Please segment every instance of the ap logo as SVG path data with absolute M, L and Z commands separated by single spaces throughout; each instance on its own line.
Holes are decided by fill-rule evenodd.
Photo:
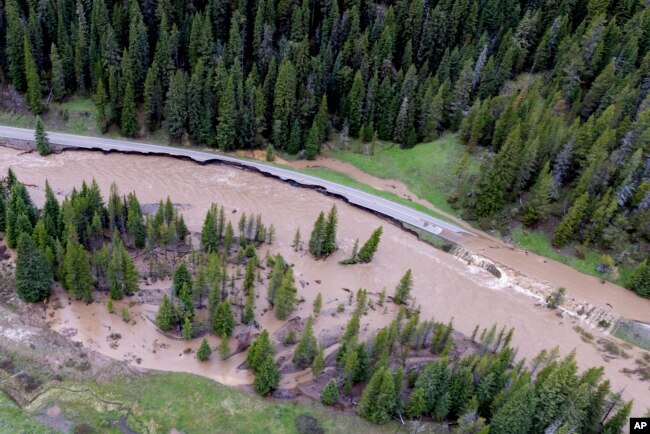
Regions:
M 630 418 L 630 434 L 650 434 L 650 418 Z

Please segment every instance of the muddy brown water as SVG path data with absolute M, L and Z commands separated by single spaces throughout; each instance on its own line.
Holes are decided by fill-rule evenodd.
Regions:
M 212 202 L 223 205 L 234 224 L 242 213 L 262 213 L 264 224 L 276 226 L 277 242 L 270 248 L 272 253 L 279 252 L 295 267 L 296 282 L 302 280 L 307 283 L 304 288 L 298 283 L 298 294 L 306 299 L 295 313 L 304 318 L 311 313 L 312 302 L 318 292 L 323 294 L 323 310 L 315 325 L 317 335 L 329 334 L 344 327 L 352 308 L 347 303 L 348 293 L 342 289 L 366 288 L 370 293 L 378 293 L 385 287 L 390 295 L 401 276 L 408 268 L 412 268 L 415 282 L 412 294 L 421 306 L 421 319 L 432 318 L 445 322 L 453 318 L 454 328 L 469 336 L 477 323 L 487 327 L 494 323 L 516 328 L 513 343 L 518 349 L 518 356 L 530 360 L 542 349 L 558 345 L 563 356 L 575 348 L 581 369 L 602 364 L 614 390 L 625 389 L 626 397 L 635 399 L 635 408 L 640 412 L 650 405 L 650 385 L 620 371 L 625 368 L 634 369 L 634 360 L 640 350 L 630 349 L 631 358 L 606 360 L 593 344 L 583 341 L 573 329 L 579 320 L 558 317 L 555 313 L 535 306 L 535 300 L 513 290 L 507 276 L 498 279 L 483 269 L 471 266 L 453 256 L 435 249 L 395 226 L 371 214 L 311 190 L 293 187 L 278 181 L 230 167 L 211 165 L 203 166 L 170 158 L 84 152 L 67 152 L 46 158 L 0 147 L 0 172 L 12 167 L 21 181 L 29 185 L 34 202 L 41 205 L 44 199 L 44 185 L 47 178 L 56 193 L 63 197 L 82 181 L 96 179 L 105 196 L 114 180 L 124 194 L 134 190 L 142 203 L 151 203 L 169 195 L 174 203 L 188 204 L 183 214 L 190 231 L 200 231 L 205 214 Z M 77 330 L 71 338 L 112 357 L 143 367 L 163 370 L 192 372 L 232 385 L 250 384 L 252 378 L 249 372 L 238 368 L 245 358 L 242 353 L 222 362 L 215 353 L 208 363 L 198 363 L 193 353 L 184 354 L 187 347 L 197 350 L 200 339 L 188 342 L 169 339 L 159 333 L 146 317 L 155 317 L 156 305 L 137 305 L 129 308 L 136 324 L 125 324 L 117 314 L 109 315 L 102 301 L 88 305 L 69 301 L 60 293 L 62 308 L 53 311 L 52 328 L 58 331 Z M 338 251 L 326 261 L 315 261 L 302 252 L 294 252 L 290 245 L 298 226 L 306 242 L 318 212 L 328 210 L 334 203 L 339 211 Z M 385 229 L 377 255 L 370 265 L 342 266 L 337 262 L 349 256 L 356 237 L 362 242 L 380 225 Z M 387 312 L 380 308 L 363 317 L 361 325 L 362 337 L 368 336 L 373 330 L 390 322 L 397 309 L 390 303 Z M 270 312 L 263 315 L 265 286 L 257 285 L 256 290 L 260 295 L 256 304 L 256 315 L 262 326 L 273 332 L 283 326 Z M 288 387 L 311 378 L 307 371 L 283 376 L 282 386 Z M 570 274 L 546 263 L 540 270 L 548 270 L 539 277 L 549 282 L 557 278 L 556 273 Z M 106 338 L 112 331 L 122 335 L 117 348 L 112 348 Z M 615 305 L 634 304 L 629 294 L 622 292 Z M 647 303 L 635 297 L 637 309 L 647 313 Z M 338 303 L 345 303 L 346 313 L 334 315 Z M 588 324 L 581 324 L 598 338 L 602 333 Z M 219 345 L 216 337 L 209 337 L 212 347 Z M 576 279 L 587 277 L 573 271 Z M 281 355 L 291 355 L 290 350 L 284 350 Z M 122 302 L 115 305 L 118 314 Z

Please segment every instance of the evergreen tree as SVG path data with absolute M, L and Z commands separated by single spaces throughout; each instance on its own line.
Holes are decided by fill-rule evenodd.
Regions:
M 261 395 L 266 395 L 272 391 L 278 386 L 280 379 L 280 374 L 275 364 L 274 358 L 275 352 L 268 333 L 265 329 L 251 345 L 248 351 L 246 361 L 249 368 L 254 372 L 255 376 L 254 387 L 257 393 Z
M 377 250 L 383 230 L 383 227 L 379 227 L 373 232 L 371 236 L 362 247 L 359 251 L 357 255 L 359 262 L 363 263 L 367 263 L 371 262 Z
M 413 284 L 412 273 L 410 269 L 402 276 L 395 290 L 394 298 L 395 304 L 407 304 Z
M 646 259 L 638 265 L 633 271 L 630 276 L 626 285 L 628 289 L 632 290 L 637 293 L 640 297 L 650 298 L 650 266 L 647 259 Z
M 552 243 L 554 247 L 561 247 L 575 237 L 575 233 L 581 223 L 585 217 L 587 210 L 589 199 L 589 193 L 585 192 L 576 200 L 571 208 L 563 218 L 553 234 Z
M 230 355 L 230 351 L 229 342 L 227 337 L 222 337 L 221 340 L 218 350 L 219 351 L 219 355 L 222 360 L 226 360 L 229 356 Z
M 31 236 L 26 233 L 21 233 L 18 239 L 18 243 L 15 274 L 16 293 L 22 300 L 33 303 L 46 300 L 49 297 L 51 288 L 53 282 L 52 269 L 46 258 L 45 253 L 38 248 Z
M 312 374 L 315 378 L 324 372 L 325 366 L 325 361 L 324 350 L 321 346 L 318 351 L 318 352 L 312 363 Z
M 314 300 L 313 305 L 313 311 L 315 316 L 319 316 L 322 306 L 322 296 L 320 292 L 319 292 Z
M 312 230 L 309 242 L 309 252 L 316 258 L 320 258 L 323 254 L 324 250 L 325 228 L 325 219 L 324 214 L 325 213 L 321 212 L 318 217 L 314 224 L 313 230 Z
M 287 319 L 294 311 L 296 303 L 296 295 L 297 291 L 295 285 L 294 275 L 292 267 L 288 267 L 283 277 L 280 285 L 275 293 L 273 302 L 275 314 L 278 319 L 283 320 Z
M 173 275 L 172 279 L 174 294 L 178 296 L 181 288 L 184 284 L 188 287 L 191 294 L 192 288 L 192 278 L 190 273 L 185 262 L 181 261 L 175 269 Z
M 337 209 L 335 205 L 333 205 L 328 214 L 327 219 L 324 226 L 323 235 L 323 245 L 322 249 L 323 251 L 323 255 L 329 255 L 333 253 L 337 248 L 336 243 L 336 234 L 338 223 L 338 216 Z
M 219 102 L 217 130 L 217 143 L 222 150 L 227 151 L 231 150 L 235 147 L 236 127 L 236 106 L 233 81 L 232 76 L 227 76 L 224 89 L 219 98 Z
M 105 133 L 107 129 L 108 119 L 106 111 L 106 105 L 108 101 L 104 84 L 103 79 L 100 77 L 98 81 L 95 96 L 96 120 L 97 128 L 101 133 Z
M 395 394 L 396 394 L 393 376 L 389 370 L 384 367 L 379 367 L 375 372 L 363 392 L 359 405 L 358 410 L 361 417 L 374 423 L 381 424 L 388 422 L 392 415 L 395 408 Z
M 166 331 L 171 329 L 175 322 L 175 316 L 174 307 L 167 294 L 164 294 L 160 305 L 158 311 L 156 318 L 156 324 L 161 330 Z
M 300 369 L 304 369 L 311 366 L 318 352 L 318 344 L 316 338 L 313 333 L 313 318 L 310 316 L 307 320 L 301 339 L 295 349 L 292 359 L 295 366 Z
M 46 179 L 45 196 L 45 203 L 43 208 L 42 217 L 46 231 L 53 240 L 59 239 L 60 235 L 60 206 L 48 181 Z
M 183 322 L 181 329 L 183 338 L 186 340 L 190 340 L 192 339 L 194 334 L 194 330 L 192 322 L 189 316 L 186 316 Z
M 229 300 L 224 300 L 219 303 L 212 319 L 212 331 L 223 339 L 231 336 L 236 324 Z
M 27 87 L 27 96 L 28 104 L 32 113 L 37 114 L 41 113 L 43 108 L 41 101 L 41 82 L 35 59 L 27 35 L 25 35 L 24 42 L 24 55 L 25 75 Z
M 127 83 L 125 88 L 123 102 L 121 114 L 120 127 L 122 134 L 128 137 L 134 137 L 139 129 L 137 118 L 137 114 L 134 90 L 131 82 Z
M 547 162 L 544 166 L 530 192 L 523 210 L 523 223 L 530 226 L 541 220 L 544 220 L 549 212 L 552 186 L 552 177 L 549 168 L 549 163 Z
M 614 434 L 621 433 L 626 425 L 628 424 L 630 414 L 632 409 L 632 401 L 629 401 L 620 408 L 615 415 L 605 422 L 602 432 L 604 434 Z
M 167 95 L 166 112 L 167 128 L 172 139 L 177 141 L 181 139 L 186 130 L 187 116 L 188 109 L 187 102 L 187 79 L 186 74 L 179 69 L 173 76 L 171 80 L 169 90 Z
M 62 267 L 62 282 L 64 287 L 69 291 L 73 298 L 84 301 L 88 303 L 92 301 L 93 277 L 91 273 L 88 253 L 80 243 L 75 238 L 73 234 L 67 242 Z
M 39 116 L 36 120 L 35 131 L 35 136 L 36 148 L 40 156 L 46 156 L 50 154 L 51 150 L 48 136 L 45 130 L 42 122 Z
M 321 402 L 326 405 L 331 406 L 337 404 L 339 400 L 339 394 L 335 379 L 330 379 L 326 385 L 323 389 L 321 393 Z
M 534 389 L 529 385 L 524 385 L 517 389 L 497 412 L 492 419 L 490 425 L 490 432 L 499 433 L 516 433 L 529 432 L 532 425 L 533 416 L 535 405 Z
M 305 147 L 305 155 L 308 160 L 314 160 L 319 152 L 319 146 L 318 131 L 315 122 L 309 130 Z
M 63 64 L 58 50 L 56 45 L 53 41 L 50 49 L 51 77 L 51 86 L 53 99 L 56 101 L 60 101 L 66 94 L 65 83 L 65 78 Z
M 197 359 L 200 361 L 207 361 L 210 357 L 212 353 L 212 349 L 211 349 L 209 344 L 205 338 L 204 338 L 201 343 L 200 347 L 197 351 Z
M 412 419 L 418 418 L 422 416 L 426 410 L 426 404 L 425 400 L 424 391 L 422 388 L 417 388 L 412 391 L 408 404 L 406 411 L 407 416 Z

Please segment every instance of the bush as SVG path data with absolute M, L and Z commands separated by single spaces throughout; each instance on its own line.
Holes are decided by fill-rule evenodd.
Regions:
M 321 400 L 323 404 L 328 405 L 335 405 L 339 400 L 339 394 L 337 386 L 335 380 L 331 379 L 326 385 L 323 389 L 321 393 Z
M 547 297 L 546 301 L 548 309 L 555 309 L 562 304 L 565 298 L 566 289 L 562 287 L 553 292 L 552 294 Z

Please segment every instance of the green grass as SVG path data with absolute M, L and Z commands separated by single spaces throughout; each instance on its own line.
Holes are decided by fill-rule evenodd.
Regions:
M 335 158 L 345 161 L 374 176 L 386 179 L 390 178 L 399 180 L 405 183 L 411 192 L 426 200 L 436 207 L 453 215 L 457 215 L 457 211 L 448 204 L 447 198 L 455 185 L 454 173 L 465 150 L 458 142 L 455 134 L 448 134 L 435 141 L 421 144 L 409 149 L 400 149 L 397 145 L 391 144 L 376 145 L 374 155 L 370 156 L 354 151 L 361 146 L 354 142 L 350 145 L 351 150 L 341 151 L 332 151 L 328 154 Z M 479 166 L 478 160 L 471 158 L 468 165 L 468 174 L 477 173 Z
M 399 427 L 395 422 L 380 426 L 370 424 L 356 416 L 329 409 L 319 404 L 298 404 L 261 398 L 255 395 L 221 385 L 197 374 L 171 373 L 151 373 L 134 378 L 113 380 L 105 383 L 62 383 L 63 388 L 81 390 L 78 394 L 54 388 L 40 404 L 41 410 L 52 404 L 60 405 L 64 416 L 77 424 L 83 423 L 92 426 L 99 432 L 119 432 L 112 423 L 128 413 L 127 420 L 130 428 L 138 432 L 170 432 L 173 428 L 184 433 L 297 433 L 295 418 L 300 415 L 309 415 L 317 419 L 320 426 L 328 433 L 369 433 L 396 432 Z M 115 405 L 103 403 L 98 398 L 119 404 Z
M 358 189 L 365 192 L 390 200 L 394 202 L 411 208 L 444 221 L 450 222 L 450 219 L 421 204 L 414 202 L 392 193 L 376 189 L 366 184 L 360 182 L 340 172 L 324 168 L 307 168 L 298 171 L 320 178 Z
M 519 247 L 537 254 L 557 261 L 565 264 L 583 273 L 613 282 L 622 286 L 631 270 L 626 265 L 618 266 L 618 276 L 605 275 L 597 271 L 598 264 L 599 266 L 601 254 L 594 251 L 587 252 L 585 258 L 581 259 L 573 255 L 566 254 L 559 252 L 552 247 L 550 237 L 540 232 L 528 231 L 519 227 L 512 231 L 513 242 Z
M 0 433 L 25 434 L 43 434 L 53 432 L 49 428 L 33 418 L 31 415 L 23 410 L 7 397 L 4 393 L 0 392 Z

